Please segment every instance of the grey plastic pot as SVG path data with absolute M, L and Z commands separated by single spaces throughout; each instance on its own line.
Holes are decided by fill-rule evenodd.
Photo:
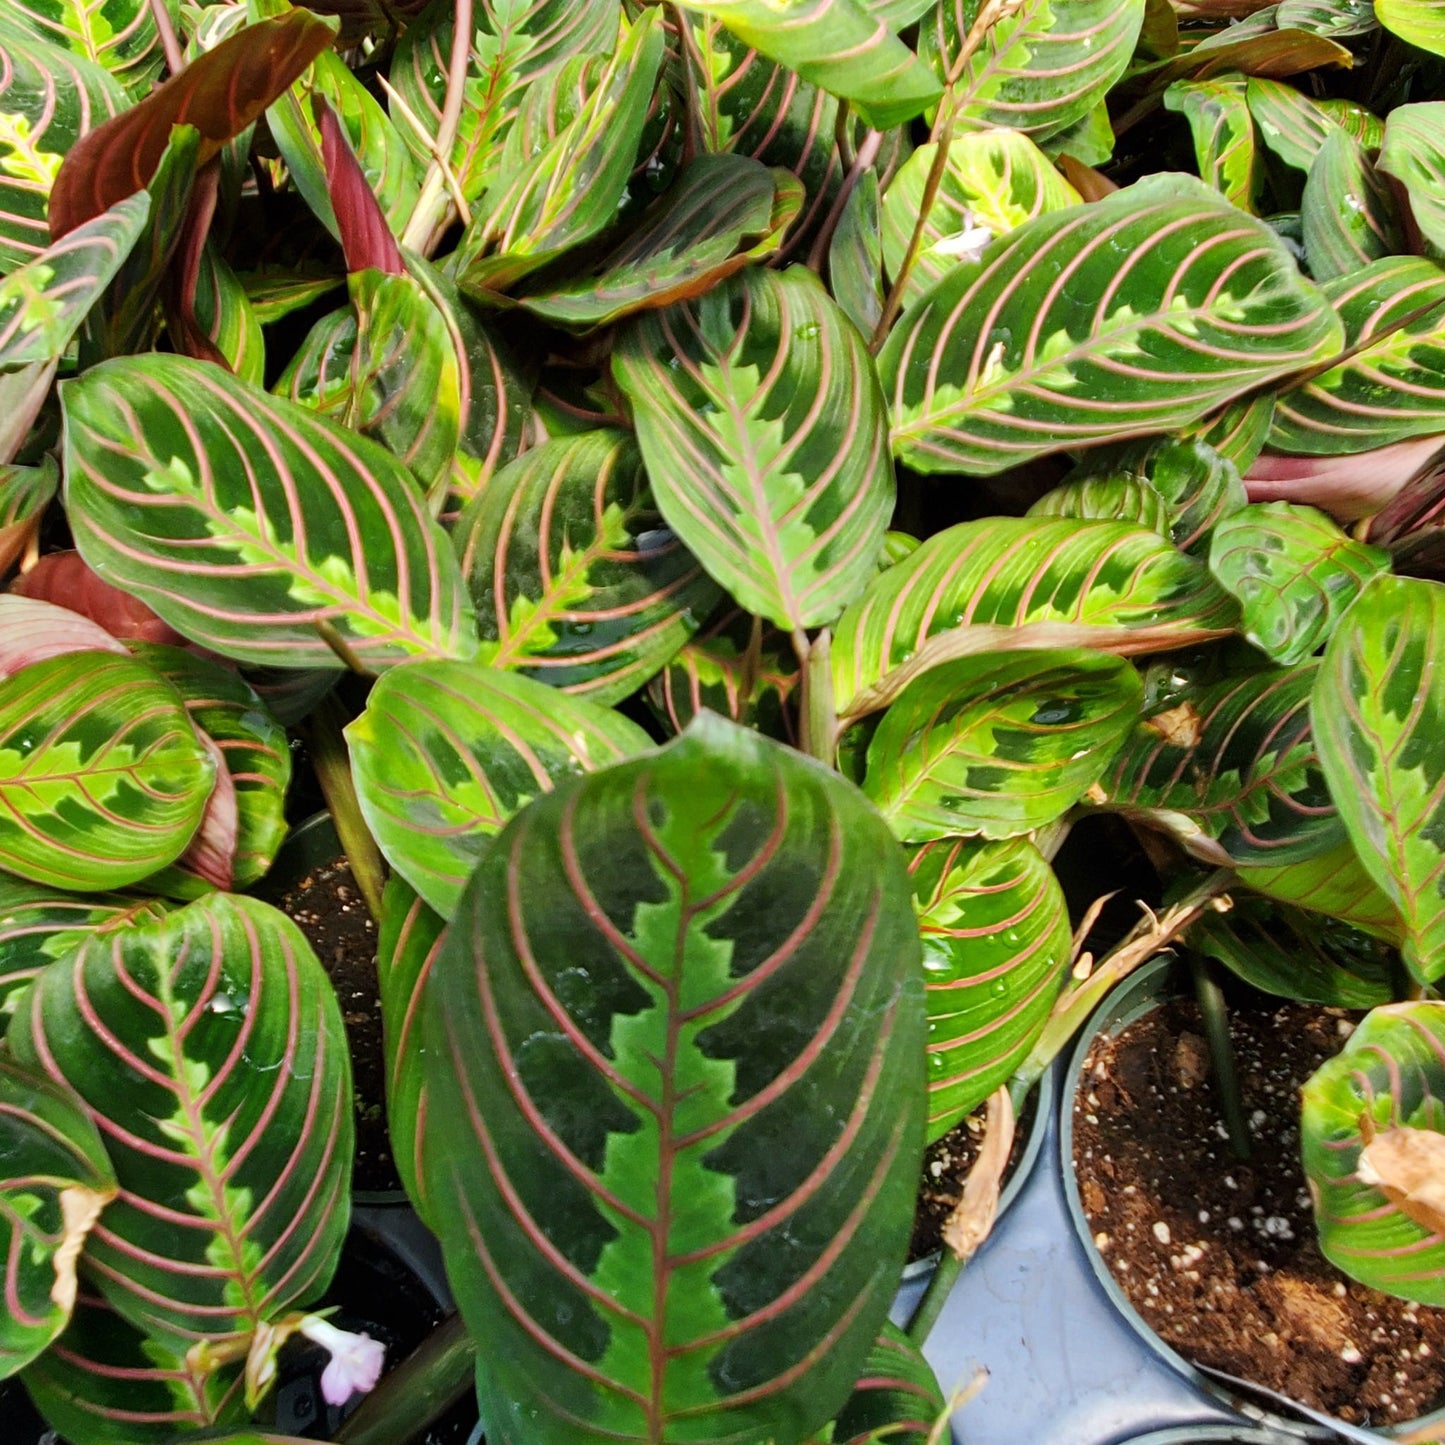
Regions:
M 1265 1429 L 1246 1426 L 1224 1426 L 1210 1424 L 1157 1431 L 1143 1436 L 1133 1437 L 1121 1445 L 1297 1445 L 1299 1437 Z
M 1084 1065 L 1093 1041 L 1101 1034 L 1112 1037 L 1171 998 L 1192 996 L 1192 981 L 1187 965 L 1167 956 L 1149 963 L 1126 979 L 1105 998 L 1081 1032 L 1069 1062 L 1060 1101 L 1059 1158 L 1069 1216 L 1091 1270 L 1116 1311 L 1147 1349 L 1203 1392 L 1260 1420 L 1268 1442 L 1280 1439 L 1277 1431 L 1298 1440 L 1302 1429 L 1329 1432 L 1315 1437 L 1367 1442 L 1385 1441 L 1426 1427 L 1445 1426 L 1445 1407 L 1415 1421 L 1369 1430 L 1347 1424 L 1278 1397 L 1260 1387 L 1242 1387 L 1239 1391 L 1195 1366 L 1165 1343 L 1129 1302 L 1093 1243 L 1093 1233 L 1082 1206 L 1073 1165 L 1073 1121 L 1075 1100 L 1081 1086 Z M 1283 1414 L 1260 1403 L 1273 1397 Z M 1154 1443 L 1171 1437 L 1166 1435 L 1144 1437 Z

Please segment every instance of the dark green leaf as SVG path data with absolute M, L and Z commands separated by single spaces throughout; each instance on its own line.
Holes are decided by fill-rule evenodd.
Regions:
M 1445 247 L 1445 103 L 1430 102 L 1396 107 L 1388 116 L 1378 158 L 1378 169 L 1399 181 L 1408 194 L 1410 212 L 1421 233 L 1436 249 Z M 1404 250 L 1402 244 L 1392 250 Z
M 1183 114 L 1191 129 L 1200 176 L 1230 203 L 1252 213 L 1261 174 L 1254 127 L 1247 99 L 1247 79 L 1235 74 L 1216 79 L 1180 81 L 1169 87 L 1163 98 L 1165 109 Z
M 901 1329 L 889 1322 L 885 1326 L 868 1357 L 862 1375 L 829 1437 L 830 1445 L 872 1445 L 876 1441 L 890 1445 L 927 1445 L 935 1423 L 948 1409 L 932 1369 L 919 1349 Z
M 1382 179 L 1361 142 L 1337 128 L 1327 137 L 1311 164 L 1303 195 L 1302 224 L 1306 260 L 1313 278 L 1321 282 L 1352 275 L 1374 260 L 1406 250 L 1406 243 L 1387 181 Z

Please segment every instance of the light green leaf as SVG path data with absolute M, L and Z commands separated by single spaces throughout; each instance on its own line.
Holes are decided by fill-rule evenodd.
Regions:
M 1200 176 L 1234 206 L 1252 213 L 1261 174 L 1254 127 L 1247 99 L 1247 79 L 1241 75 L 1219 78 L 1176 82 L 1163 93 L 1164 108 L 1182 114 L 1190 125 Z

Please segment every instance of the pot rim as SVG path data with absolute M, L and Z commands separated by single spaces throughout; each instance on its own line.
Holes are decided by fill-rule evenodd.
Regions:
M 1240 1396 L 1187 1360 L 1160 1337 L 1127 1299 L 1093 1242 L 1093 1234 L 1082 1205 L 1074 1163 L 1074 1106 L 1081 1084 L 1084 1064 L 1095 1037 L 1102 1033 L 1116 1034 L 1157 1007 L 1164 997 L 1185 994 L 1186 965 L 1178 957 L 1166 954 L 1143 965 L 1110 990 L 1083 1026 L 1068 1059 L 1066 1080 L 1059 1101 L 1059 1159 L 1066 1206 L 1077 1238 L 1095 1278 L 1123 1321 L 1158 1358 L 1205 1394 L 1238 1412 L 1242 1405 L 1269 1430 L 1281 1431 L 1297 1441 L 1309 1417 L 1329 1428 L 1353 1432 L 1344 1438 L 1389 1440 L 1420 1429 L 1445 1423 L 1445 1405 L 1416 1419 L 1368 1429 L 1348 1424 L 1300 1405 L 1301 1417 L 1284 1416 Z M 1169 1434 L 1148 1435 L 1127 1445 L 1165 1445 Z M 1264 1441 L 1279 1440 L 1266 1432 Z
M 1130 1437 L 1120 1445 L 1294 1445 L 1302 1438 L 1297 1435 L 1283 1435 L 1277 1431 L 1245 1424 L 1215 1423 L 1175 1427 L 1154 1431 L 1138 1436 Z

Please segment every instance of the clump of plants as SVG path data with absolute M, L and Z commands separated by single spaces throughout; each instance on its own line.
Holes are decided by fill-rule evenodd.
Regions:
M 266 1424 L 279 1353 L 300 1333 L 334 1352 L 323 1389 L 337 1404 L 377 1383 L 380 1349 L 329 1324 L 322 1301 L 348 1224 L 353 1089 L 340 1013 L 323 968 L 290 920 L 254 896 L 287 830 L 296 731 L 379 929 L 393 1152 L 411 1201 L 442 1242 L 490 1442 L 931 1440 L 947 1428 L 944 1400 L 918 1349 L 958 1264 L 945 1265 L 910 1338 L 889 1323 L 924 1149 L 992 1098 L 999 1127 L 1107 984 L 1192 927 L 1251 981 L 1305 999 L 1349 976 L 1377 1008 L 1305 1099 L 1305 1147 L 1327 1252 L 1348 1273 L 1431 1305 L 1445 1303 L 1445 1028 L 1433 988 L 1445 970 L 1445 595 L 1438 582 L 1445 417 L 1445 22 L 1425 0 L 1166 4 L 1159 0 L 451 0 L 341 3 L 11 0 L 0 19 L 0 801 L 0 1237 L 6 1242 L 0 1360 L 70 1445 L 141 1445 Z M 1148 838 L 1169 903 L 1095 966 L 1052 867 L 1077 821 L 1107 811 Z M 987 1186 L 957 1220 L 960 1257 L 987 1231 Z M 1263 948 L 1242 924 L 1319 947 Z

